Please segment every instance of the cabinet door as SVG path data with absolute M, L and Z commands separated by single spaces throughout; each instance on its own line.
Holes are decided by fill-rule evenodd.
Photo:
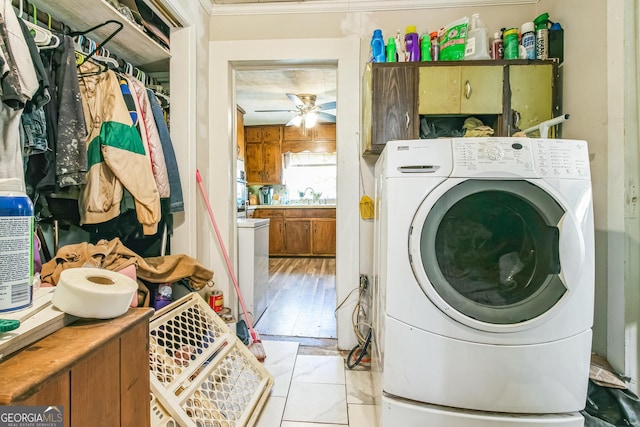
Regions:
M 257 143 L 262 142 L 262 127 L 248 126 L 250 127 L 245 127 L 245 142 L 250 143 Z
M 281 142 L 282 132 L 282 127 L 278 126 L 266 126 L 262 128 L 263 142 Z
M 462 93 L 460 89 L 461 85 L 461 66 L 426 66 L 419 69 L 419 114 L 426 115 L 459 114 L 461 97 Z
M 311 241 L 310 220 L 302 219 L 287 219 L 285 227 L 284 239 L 285 241 L 285 253 L 288 255 L 311 255 Z
M 418 67 L 397 65 L 398 66 L 388 66 L 374 67 L 372 77 L 372 149 L 381 148 L 390 140 L 414 139 L 419 137 L 419 118 L 417 108 L 417 99 L 416 92 L 418 71 Z
M 283 141 L 312 141 L 313 137 L 313 133 L 314 129 L 306 129 L 306 133 L 302 133 L 302 127 L 296 126 L 285 126 L 283 133 Z
M 553 117 L 553 73 L 554 71 L 553 64 L 546 64 L 542 65 L 525 65 L 509 66 L 509 85 L 511 89 L 511 110 L 519 116 L 519 122 L 511 124 L 522 130 L 532 127 L 540 123 Z M 515 120 L 511 116 L 510 120 Z
M 262 182 L 265 184 L 281 184 L 282 168 L 282 157 L 280 145 L 280 142 L 265 142 L 263 145 L 263 157 L 264 161 L 263 166 L 263 177 Z
M 336 141 L 336 124 L 330 124 L 325 124 L 319 125 L 315 127 L 315 141 Z
M 269 256 L 282 255 L 285 253 L 284 248 L 284 222 L 283 218 L 277 218 L 271 217 L 269 227 Z
M 460 114 L 502 114 L 503 108 L 503 67 L 499 66 L 463 66 L 461 69 L 461 79 Z
M 432 115 L 468 114 L 502 114 L 503 74 L 503 66 L 425 66 L 420 68 L 419 75 L 419 114 Z
M 261 143 L 247 143 L 245 147 L 245 167 L 246 179 L 248 183 L 262 183 L 263 169 L 264 160 L 263 159 L 263 148 Z
M 336 223 L 335 219 L 313 219 L 313 255 L 331 255 L 335 256 L 336 250 Z

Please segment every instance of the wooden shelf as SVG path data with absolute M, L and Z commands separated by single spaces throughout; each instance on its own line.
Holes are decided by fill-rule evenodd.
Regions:
M 50 0 L 30 0 L 40 11 L 50 14 L 53 19 L 62 22 L 71 27 L 72 31 L 83 31 L 109 20 L 115 20 L 123 23 L 124 27 L 118 34 L 105 45 L 108 50 L 120 58 L 131 63 L 132 65 L 143 68 L 152 64 L 157 67 L 158 63 L 166 63 L 165 69 L 169 70 L 170 51 L 152 39 L 136 24 L 130 21 L 104 0 L 66 0 L 62 1 Z M 86 35 L 97 43 L 101 43 L 105 39 L 116 29 L 118 25 L 110 24 Z

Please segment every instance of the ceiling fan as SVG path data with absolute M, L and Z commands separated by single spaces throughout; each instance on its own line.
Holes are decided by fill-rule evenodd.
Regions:
M 293 94 L 287 93 L 287 97 L 295 104 L 297 110 L 256 110 L 256 112 L 281 112 L 285 111 L 298 113 L 284 126 L 301 126 L 305 134 L 307 129 L 316 125 L 318 119 L 321 118 L 325 121 L 335 123 L 336 119 L 335 114 L 328 113 L 322 110 L 332 110 L 336 108 L 336 101 L 316 105 L 316 95 L 310 94 Z

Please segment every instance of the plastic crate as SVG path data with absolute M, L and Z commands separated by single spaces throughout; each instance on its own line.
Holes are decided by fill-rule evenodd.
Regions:
M 178 425 L 184 427 L 238 427 L 254 425 L 267 399 L 274 382 L 273 377 L 229 328 L 198 294 L 192 293 L 158 311 L 150 321 L 150 368 L 152 396 L 152 425 L 167 426 Z

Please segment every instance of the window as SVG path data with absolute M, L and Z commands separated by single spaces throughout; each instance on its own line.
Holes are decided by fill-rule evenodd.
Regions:
M 327 203 L 335 203 L 336 195 L 337 157 L 336 153 L 285 153 L 285 168 L 283 177 L 288 197 L 289 203 L 308 203 L 312 202 Z

